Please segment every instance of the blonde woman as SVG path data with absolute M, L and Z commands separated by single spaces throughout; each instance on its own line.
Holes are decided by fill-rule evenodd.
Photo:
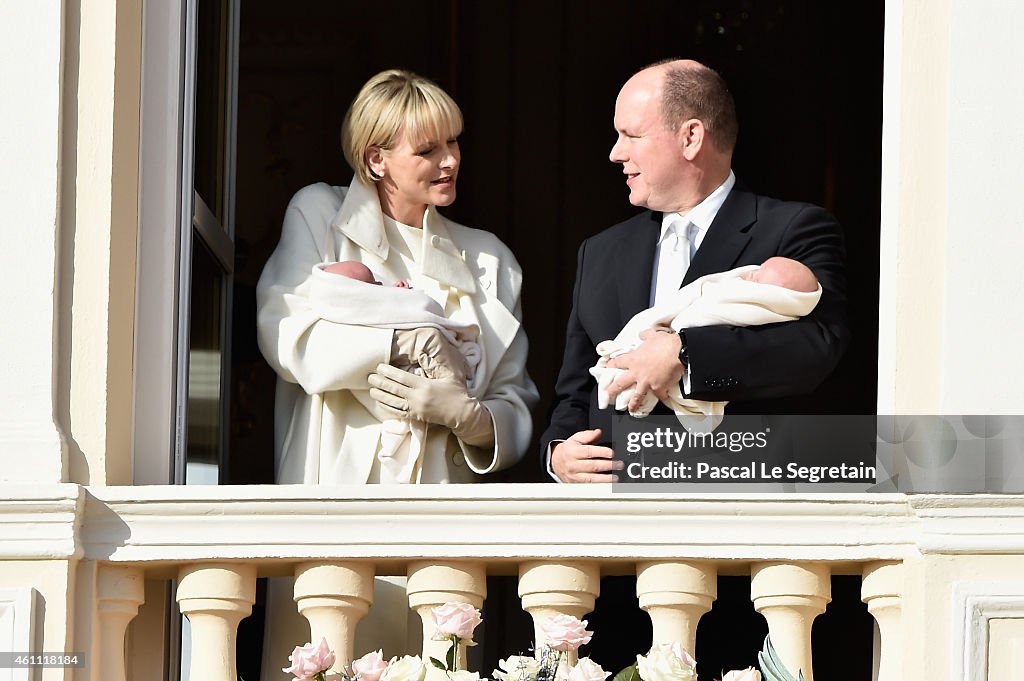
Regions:
M 377 459 L 381 422 L 404 415 L 431 424 L 412 482 L 468 482 L 518 462 L 531 439 L 530 410 L 537 400 L 537 390 L 525 371 L 527 341 L 520 322 L 521 270 L 510 250 L 493 234 L 453 223 L 436 210 L 454 202 L 461 158 L 457 138 L 463 127 L 462 114 L 452 99 L 434 83 L 407 71 L 389 70 L 372 77 L 356 97 L 343 122 L 342 147 L 355 176 L 347 189 L 318 183 L 298 191 L 287 209 L 280 243 L 264 268 L 257 290 L 259 342 L 263 354 L 279 375 L 276 402 L 276 476 L 279 483 L 331 484 L 388 482 Z M 350 324 L 332 314 L 332 265 L 341 261 L 361 261 L 387 285 L 401 279 L 436 299 L 452 321 L 479 325 L 483 355 L 472 388 L 422 378 L 387 365 L 426 356 L 456 362 L 459 355 L 443 335 L 434 329 L 393 330 Z
M 389 70 L 374 76 L 361 88 L 342 125 L 342 149 L 355 175 L 348 189 L 319 183 L 300 189 L 287 208 L 280 243 L 266 264 L 257 288 L 259 345 L 265 357 L 278 374 L 275 410 L 275 462 L 277 483 L 328 484 L 467 482 L 516 463 L 524 454 L 531 437 L 530 411 L 539 396 L 525 369 L 528 343 L 520 321 L 521 270 L 511 251 L 491 233 L 455 224 L 436 210 L 455 201 L 461 156 L 457 139 L 464 123 L 457 104 L 435 83 L 407 71 Z M 470 384 L 434 379 L 395 368 L 421 362 L 460 362 L 464 359 L 440 330 L 432 328 L 391 329 L 354 324 L 333 306 L 346 279 L 334 266 L 341 261 L 361 261 L 387 286 L 401 279 L 435 299 L 451 321 L 478 326 L 481 357 Z M 422 441 L 397 453 L 407 459 L 399 466 L 382 465 L 382 425 L 399 417 L 428 424 Z M 292 646 L 307 642 L 279 635 L 278 597 L 270 593 L 264 668 L 284 666 Z M 295 612 L 288 593 L 283 594 L 289 612 Z M 407 472 L 396 480 L 393 469 Z M 287 649 L 282 659 L 273 651 Z

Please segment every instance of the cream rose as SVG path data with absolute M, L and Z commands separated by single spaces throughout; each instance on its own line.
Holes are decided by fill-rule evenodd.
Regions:
M 459 671 L 447 672 L 450 681 L 481 681 L 480 676 L 478 672 L 471 672 L 467 670 L 457 670 Z M 488 681 L 486 679 L 482 681 Z
M 637 656 L 637 666 L 639 675 L 643 681 L 695 681 L 694 668 L 683 659 L 673 650 L 671 645 L 664 644 L 656 646 L 645 656 Z
M 762 677 L 761 672 L 751 667 L 741 670 L 733 670 L 725 674 L 722 681 L 762 681 Z
M 423 681 L 426 674 L 426 668 L 419 656 L 407 656 L 400 658 L 393 658 L 386 669 L 381 676 L 380 681 Z
M 498 669 L 493 670 L 492 676 L 499 681 L 533 681 L 540 668 L 540 662 L 531 656 L 522 656 L 514 655 L 498 662 Z
M 589 658 L 582 658 L 571 669 L 568 675 L 568 681 L 605 681 L 611 673 L 606 671 L 598 664 L 594 662 Z

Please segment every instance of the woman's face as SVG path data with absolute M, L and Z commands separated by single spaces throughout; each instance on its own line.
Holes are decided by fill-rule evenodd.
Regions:
M 378 184 L 382 207 L 385 212 L 398 221 L 414 226 L 420 226 L 426 205 L 448 206 L 456 199 L 456 183 L 461 156 L 457 139 L 431 140 L 412 145 L 404 132 L 391 150 L 382 152 L 379 158 L 380 168 L 372 168 L 384 177 Z

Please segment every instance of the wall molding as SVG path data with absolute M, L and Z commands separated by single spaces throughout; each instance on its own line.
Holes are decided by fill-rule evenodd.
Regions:
M 36 610 L 38 594 L 33 587 L 17 587 L 15 588 L 0 588 L 0 651 L 11 652 L 41 652 L 42 648 L 37 633 L 37 615 Z M 3 678 L 13 681 L 35 681 L 38 677 L 38 668 L 30 667 L 15 667 L 3 670 Z
M 996 618 L 1007 618 L 1024 619 L 1024 581 L 1010 582 L 957 582 L 953 587 L 952 612 L 953 637 L 951 642 L 952 660 L 952 673 L 950 678 L 968 681 L 988 681 L 989 631 L 989 620 Z

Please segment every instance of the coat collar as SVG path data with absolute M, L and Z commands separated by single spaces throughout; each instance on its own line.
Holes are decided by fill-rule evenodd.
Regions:
M 662 213 L 644 212 L 631 219 L 629 228 L 624 231 L 618 245 L 617 261 L 630 264 L 620 269 L 620 285 L 618 289 L 620 310 L 624 319 L 628 319 L 637 313 L 650 307 L 650 295 L 656 245 L 661 227 Z
M 383 215 L 375 189 L 355 178 L 346 193 L 340 209 L 331 224 L 357 245 L 383 262 L 387 260 L 389 253 L 389 245 L 384 228 Z M 463 254 L 455 245 L 450 236 L 446 219 L 438 213 L 435 207 L 428 206 L 423 219 L 423 249 L 419 262 L 422 274 L 443 284 L 470 293 L 476 292 L 476 282 L 465 262 Z

